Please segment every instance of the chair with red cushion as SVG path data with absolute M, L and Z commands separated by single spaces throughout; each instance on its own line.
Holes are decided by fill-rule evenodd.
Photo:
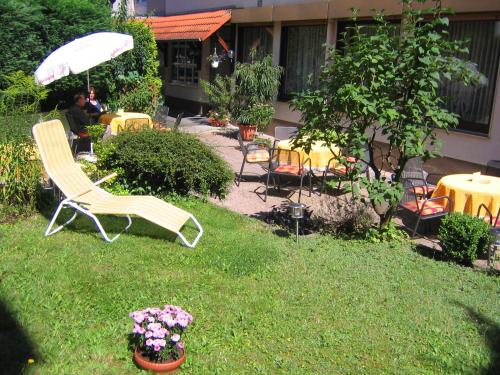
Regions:
M 417 195 L 417 197 L 421 198 L 430 197 L 434 191 L 436 187 L 437 180 L 443 176 L 441 174 L 431 173 L 427 173 L 423 168 L 423 160 L 419 157 L 415 157 L 409 160 L 408 160 L 401 175 L 401 179 L 411 180 L 415 191 Z
M 246 163 L 253 164 L 259 164 L 262 168 L 266 169 L 270 159 L 270 150 L 268 145 L 264 143 L 258 143 L 250 142 L 245 145 L 242 138 L 240 133 L 238 131 L 238 135 L 237 135 L 240 148 L 243 154 L 243 160 L 237 182 L 237 186 L 239 186 L 241 181 L 243 171 Z
M 334 177 L 338 178 L 337 190 L 339 190 L 341 186 L 342 181 L 345 180 L 349 173 L 353 172 L 356 167 L 358 167 L 360 174 L 365 174 L 368 178 L 370 169 L 366 162 L 356 158 L 352 156 L 342 157 L 340 156 L 348 154 L 344 151 L 339 155 L 335 156 L 329 160 L 322 177 L 321 193 L 323 193 L 325 189 L 326 181 L 330 173 Z M 365 153 L 365 159 L 369 160 L 368 150 L 366 148 Z
M 486 221 L 493 227 L 500 227 L 500 207 L 499 209 L 496 216 L 493 216 L 492 213 L 485 204 L 481 204 L 478 208 L 477 214 L 476 216 Z M 485 214 L 486 215 L 482 216 L 481 213 L 484 208 Z
M 311 161 L 310 159 L 302 160 L 300 153 L 294 150 L 290 150 L 273 148 L 271 152 L 266 183 L 265 201 L 267 201 L 267 197 L 270 178 L 273 177 L 274 186 L 280 189 L 280 176 L 294 177 L 300 179 L 299 195 L 298 202 L 300 203 L 302 191 L 303 181 L 305 177 L 309 177 L 309 197 L 312 193 L 312 182 Z M 278 180 L 277 186 L 276 184 L 275 176 Z
M 414 215 L 417 219 L 415 227 L 413 228 L 412 237 L 414 237 L 421 221 L 442 217 L 450 213 L 451 199 L 447 196 L 442 196 L 422 199 L 418 194 L 412 182 L 412 179 L 404 179 L 402 181 L 404 188 L 404 195 L 399 207 Z

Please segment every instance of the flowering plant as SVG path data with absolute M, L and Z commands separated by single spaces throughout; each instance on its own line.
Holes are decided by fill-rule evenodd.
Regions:
M 155 362 L 166 362 L 172 360 L 176 360 L 181 357 L 184 351 L 184 344 L 181 338 L 185 329 L 192 323 L 193 319 L 191 315 L 178 306 L 167 305 L 162 309 L 154 307 L 132 312 L 128 315 L 134 320 L 134 325 L 132 333 L 136 348 L 140 350 L 142 355 Z
M 229 114 L 223 111 L 219 111 L 211 110 L 208 113 L 208 119 L 209 123 L 215 126 L 226 126 L 229 121 Z

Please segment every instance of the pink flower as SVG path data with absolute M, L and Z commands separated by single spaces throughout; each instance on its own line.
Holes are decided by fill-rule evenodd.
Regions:
M 149 330 L 153 331 L 161 329 L 161 323 L 149 323 L 148 326 L 147 326 Z
M 134 320 L 137 324 L 139 324 L 143 322 L 145 318 L 143 314 L 138 314 L 133 316 Z
M 145 341 L 146 346 L 152 346 L 154 341 L 155 340 L 149 339 L 147 341 L 146 339 L 146 343 Z
M 153 336 L 153 332 L 151 331 L 146 331 L 145 336 L 147 338 L 149 338 Z
M 149 317 L 148 318 L 148 322 L 152 323 L 155 322 L 155 318 L 151 316 Z
M 184 350 L 184 343 L 182 341 L 178 341 L 176 345 L 178 349 L 183 350 Z
M 172 317 L 168 318 L 165 322 L 169 328 L 171 328 L 175 326 L 176 324 L 176 320 L 171 318 Z
M 171 337 L 171 341 L 174 342 L 178 342 L 180 339 L 180 335 L 178 334 L 173 334 Z
M 154 345 L 154 351 L 158 352 L 159 351 L 161 350 L 161 347 L 157 345 Z
M 177 323 L 180 327 L 185 328 L 189 325 L 189 322 L 187 318 L 183 317 L 181 319 L 177 319 Z
M 165 347 L 166 345 L 166 341 L 163 339 L 157 339 L 153 341 L 153 344 L 156 346 Z
M 153 331 L 153 336 L 156 338 L 163 339 L 165 336 L 165 332 L 164 332 L 165 330 L 164 329 L 160 329 L 160 330 Z
M 133 333 L 140 334 L 144 334 L 145 330 L 145 329 L 140 326 L 136 324 L 134 326 Z

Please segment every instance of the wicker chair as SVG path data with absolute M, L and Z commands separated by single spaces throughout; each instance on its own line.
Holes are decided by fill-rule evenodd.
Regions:
M 86 152 L 91 151 L 91 143 L 88 134 L 78 133 L 78 129 L 75 124 L 70 112 L 66 112 L 65 114 L 69 127 L 67 134 L 67 139 L 71 150 L 73 155 L 76 155 L 77 152 L 80 151 Z
M 423 160 L 419 157 L 414 157 L 407 162 L 402 173 L 401 178 L 403 180 L 408 180 L 412 182 L 413 186 L 418 197 L 430 197 L 435 190 L 437 181 L 436 176 L 440 178 L 444 175 L 438 174 L 425 172 L 423 168 Z M 433 179 L 432 182 L 431 184 L 431 178 Z
M 416 189 L 417 186 L 423 186 L 420 184 L 416 186 L 412 184 L 416 178 L 406 179 L 402 180 L 404 188 L 404 193 L 402 201 L 400 202 L 399 207 L 410 213 L 417 218 L 416 224 L 412 232 L 412 238 L 414 237 L 421 221 L 428 220 L 445 216 L 450 212 L 452 202 L 450 197 L 446 196 L 442 196 L 430 198 L 421 198 Z M 423 183 L 425 180 L 419 182 Z
M 237 186 L 239 186 L 241 181 L 242 174 L 246 163 L 253 164 L 258 164 L 266 170 L 269 163 L 270 157 L 270 150 L 268 145 L 261 143 L 248 143 L 245 145 L 242 138 L 240 133 L 238 131 L 238 135 L 237 135 L 240 148 L 243 154 L 243 160 L 240 171 L 237 181 Z
M 283 176 L 299 178 L 300 180 L 299 195 L 298 202 L 300 203 L 302 191 L 303 181 L 305 177 L 309 177 L 309 196 L 312 196 L 312 184 L 311 161 L 310 159 L 302 160 L 300 153 L 298 151 L 273 148 L 271 151 L 271 156 L 269 162 L 268 172 L 266 181 L 265 202 L 267 199 L 270 178 L 272 177 L 276 188 L 275 179 L 276 176 L 278 180 L 277 188 L 280 189 L 280 177 Z M 308 168 L 304 167 L 309 164 Z

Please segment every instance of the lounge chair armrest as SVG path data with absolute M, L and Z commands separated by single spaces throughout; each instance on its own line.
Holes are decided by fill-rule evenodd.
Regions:
M 435 197 L 427 199 L 423 202 L 421 208 L 421 210 L 422 212 L 425 207 L 425 206 L 428 202 L 440 200 L 445 199 L 447 200 L 447 204 L 446 207 L 448 211 L 449 211 L 452 201 L 452 199 L 448 196 L 437 196 L 439 197 Z
M 97 181 L 92 184 L 96 186 L 97 186 L 108 180 L 113 178 L 117 176 L 117 174 L 118 173 L 114 172 L 109 175 L 104 177 Z

